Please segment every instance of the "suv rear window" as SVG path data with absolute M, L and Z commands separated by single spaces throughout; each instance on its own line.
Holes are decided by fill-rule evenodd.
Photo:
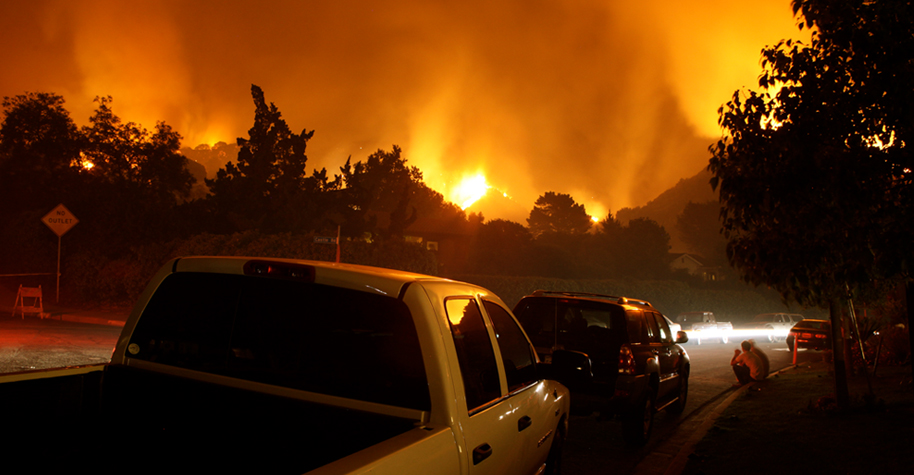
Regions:
M 544 298 L 531 297 L 523 299 L 513 311 L 535 346 L 539 348 L 551 348 L 558 345 L 567 349 L 585 351 L 589 339 L 585 335 L 594 333 L 607 335 L 611 334 L 619 336 L 625 332 L 624 311 L 618 306 L 578 299 Z
M 398 299 L 369 293 L 310 283 L 260 277 L 203 273 L 176 273 L 164 280 L 146 307 L 131 338 L 130 357 L 175 366 L 291 388 L 422 410 L 430 410 L 428 385 L 417 333 L 408 308 Z

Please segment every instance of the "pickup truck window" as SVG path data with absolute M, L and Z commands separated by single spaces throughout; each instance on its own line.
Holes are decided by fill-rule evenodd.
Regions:
M 479 308 L 474 298 L 450 298 L 445 301 L 446 310 L 460 366 L 468 408 L 470 412 L 500 397 L 500 382 L 493 347 Z
M 504 364 L 509 391 L 513 391 L 524 387 L 536 381 L 537 377 L 535 362 L 535 358 L 531 350 L 531 345 L 508 311 L 494 302 L 483 300 L 484 307 L 492 320 L 497 336 L 497 340 Z
M 146 307 L 131 338 L 130 357 L 248 380 L 308 391 L 422 410 L 430 410 L 428 384 L 416 330 L 405 303 L 390 297 L 311 283 L 260 277 L 202 273 L 177 273 L 166 278 Z

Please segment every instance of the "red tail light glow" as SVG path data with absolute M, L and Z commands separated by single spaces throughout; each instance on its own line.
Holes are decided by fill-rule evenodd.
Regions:
M 252 260 L 245 263 L 243 272 L 247 275 L 256 275 L 260 276 L 302 281 L 313 282 L 315 278 L 315 271 L 313 267 L 308 265 L 285 263 L 256 260 Z
M 619 374 L 635 374 L 635 362 L 631 348 L 627 345 L 622 345 L 620 352 L 618 370 Z

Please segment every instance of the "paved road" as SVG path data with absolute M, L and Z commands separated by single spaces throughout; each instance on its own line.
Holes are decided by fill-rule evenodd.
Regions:
M 565 448 L 563 470 L 563 475 L 587 475 L 609 473 L 629 473 L 637 475 L 654 475 L 674 473 L 668 471 L 675 458 L 691 441 L 690 436 L 696 432 L 708 418 L 715 416 L 714 410 L 733 390 L 733 385 L 736 381 L 729 364 L 734 350 L 740 343 L 732 340 L 729 344 L 685 344 L 692 363 L 689 400 L 685 412 L 678 417 L 662 412 L 656 415 L 653 437 L 645 447 L 634 448 L 623 443 L 619 422 L 597 420 L 595 416 L 572 418 L 568 442 Z M 772 372 L 787 366 L 792 362 L 792 355 L 788 352 L 784 343 L 761 343 L 760 347 L 770 356 Z M 821 358 L 816 354 L 801 354 L 801 358 Z
M 41 319 L 33 317 L 22 319 L 5 315 L 0 318 L 0 373 L 16 372 L 87 364 L 104 363 L 109 361 L 121 327 L 114 325 L 102 325 L 65 321 L 51 318 Z

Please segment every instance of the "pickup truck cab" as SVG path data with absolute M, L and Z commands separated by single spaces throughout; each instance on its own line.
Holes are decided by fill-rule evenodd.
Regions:
M 688 332 L 690 341 L 700 345 L 704 341 L 712 341 L 716 340 L 722 344 L 727 344 L 733 329 L 732 323 L 728 322 L 718 322 L 712 312 L 704 311 L 682 312 L 676 317 L 676 322 L 680 325 L 683 330 Z
M 110 364 L 0 376 L 0 400 L 17 411 L 3 422 L 5 430 L 20 437 L 5 447 L 10 454 L 25 455 L 33 472 L 85 467 L 94 472 L 227 472 L 341 474 L 522 474 L 555 473 L 568 425 L 569 391 L 561 384 L 544 378 L 531 342 L 500 298 L 483 288 L 446 279 L 378 268 L 308 261 L 230 257 L 190 257 L 171 260 L 152 279 L 124 326 Z

